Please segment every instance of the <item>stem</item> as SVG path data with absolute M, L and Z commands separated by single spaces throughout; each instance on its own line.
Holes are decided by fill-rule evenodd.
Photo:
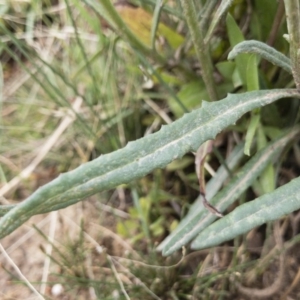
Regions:
M 298 0 L 284 0 L 286 14 L 287 18 L 287 22 L 290 41 L 290 55 L 292 66 L 292 71 L 296 86 L 299 90 L 300 86 L 300 9 Z
M 184 15 L 188 25 L 199 62 L 202 69 L 202 73 L 204 82 L 211 101 L 217 100 L 218 98 L 213 77 L 213 66 L 211 58 L 208 50 L 209 50 L 208 46 L 204 42 L 204 38 L 200 27 L 197 21 L 196 10 L 193 0 L 180 0 L 183 10 Z

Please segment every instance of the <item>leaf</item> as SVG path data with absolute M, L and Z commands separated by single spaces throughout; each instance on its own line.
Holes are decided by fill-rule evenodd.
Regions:
M 248 59 L 247 70 L 247 89 L 248 91 L 259 90 L 259 80 L 257 64 L 257 59 L 255 54 L 251 54 Z
M 235 67 L 235 63 L 231 61 L 223 61 L 216 64 L 216 67 L 223 77 L 227 80 L 231 80 L 232 78 Z
M 259 90 L 259 82 L 257 64 L 256 56 L 255 54 L 251 54 L 248 59 L 247 72 L 247 90 L 250 91 L 255 90 Z M 260 109 L 256 109 L 251 112 L 251 117 L 249 126 L 247 129 L 245 146 L 244 153 L 249 156 L 250 156 L 250 152 L 253 139 L 258 126 L 260 121 Z
M 284 55 L 273 48 L 261 42 L 253 40 L 249 40 L 251 41 L 244 41 L 238 44 L 232 49 L 228 55 L 228 59 L 232 60 L 233 59 L 238 55 L 242 53 L 253 53 L 257 54 L 263 58 L 267 60 L 273 64 L 283 68 L 286 72 L 292 73 L 291 66 L 291 62 L 289 58 Z
M 230 14 L 228 14 L 226 20 L 227 31 L 228 33 L 230 44 L 233 47 L 238 44 L 244 41 L 244 37 L 240 29 L 233 18 Z M 247 71 L 245 67 L 245 65 L 246 67 L 248 62 L 248 58 L 247 54 L 242 54 L 235 58 L 236 65 L 243 84 L 245 87 L 247 83 Z
M 196 151 L 201 144 L 209 139 L 214 139 L 217 133 L 235 122 L 245 113 L 255 108 L 269 104 L 283 97 L 300 97 L 299 92 L 295 89 L 288 89 L 284 90 L 267 90 L 250 92 L 236 95 L 230 94 L 223 100 L 210 103 L 204 101 L 201 108 L 187 114 L 172 124 L 165 126 L 158 132 L 133 142 L 128 143 L 124 148 L 102 156 L 90 162 L 84 164 L 72 171 L 61 175 L 51 182 L 40 188 L 24 201 L 9 211 L 0 221 L 0 238 L 6 236 L 34 215 L 60 209 L 78 202 L 98 192 L 116 187 L 121 184 L 128 183 L 147 174 L 157 168 L 163 168 L 172 161 L 183 156 L 187 152 Z
M 275 176 L 275 169 L 274 165 L 270 164 L 269 164 L 261 175 L 260 174 L 259 182 L 261 189 L 262 193 L 257 195 L 261 195 L 263 194 L 272 192 L 275 188 L 276 183 Z M 267 143 L 267 138 L 264 132 L 264 128 L 261 124 L 258 128 L 257 141 L 257 146 L 258 150 L 262 149 Z M 272 138 L 275 139 L 278 137 L 278 133 L 277 132 L 277 136 Z M 281 131 L 280 133 L 279 135 L 281 135 Z
M 173 230 L 172 232 L 157 248 L 158 251 L 162 251 L 172 238 L 193 219 L 193 217 L 203 210 L 203 206 L 201 202 L 201 195 L 195 201 L 190 208 L 188 213 Z M 220 189 L 223 184 L 228 178 L 229 174 L 225 166 L 221 166 L 217 171 L 214 177 L 208 182 L 207 187 L 207 191 L 206 196 L 208 200 L 212 199 L 215 195 Z M 231 169 L 235 168 L 238 163 L 241 159 L 243 155 L 243 142 L 241 144 L 235 147 L 230 155 L 226 161 L 227 166 Z
M 180 100 L 184 105 L 187 109 L 191 110 L 201 104 L 202 99 L 206 99 L 208 98 L 208 94 L 205 88 L 205 86 L 201 78 L 199 80 L 190 82 L 182 85 L 180 90 L 177 95 Z M 180 106 L 177 101 L 176 102 L 173 98 L 169 98 L 168 101 L 168 105 L 173 113 L 178 117 L 182 116 L 183 112 L 182 108 Z
M 270 162 L 280 153 L 287 143 L 295 137 L 299 132 L 299 128 L 295 128 L 292 132 L 286 133 L 279 139 L 253 156 L 230 181 L 226 187 L 213 198 L 210 202 L 221 211 L 224 211 L 230 205 L 239 198 L 242 193 L 249 187 Z M 176 234 L 173 234 L 171 239 L 168 239 L 168 243 L 164 243 L 163 251 L 163 255 L 169 255 L 189 242 L 207 226 L 213 222 L 217 217 L 207 212 L 203 206 L 202 210 L 198 209 L 197 214 L 193 214 L 180 230 L 176 230 Z M 226 216 L 222 218 L 228 217 Z
M 273 165 L 268 165 L 267 167 L 262 174 L 260 178 L 260 182 L 262 189 L 264 193 L 269 193 L 275 190 L 275 186 L 276 182 L 275 181 L 275 171 Z
M 245 140 L 246 140 L 244 152 L 246 155 L 250 156 L 250 152 L 253 139 L 256 131 L 259 124 L 260 118 L 260 114 L 252 114 L 251 117 L 249 126 L 248 126 Z
M 273 192 L 262 196 L 252 201 L 242 205 L 226 216 L 213 224 L 200 233 L 198 237 L 194 240 L 191 246 L 194 249 L 201 249 L 214 246 L 247 232 L 253 228 L 270 221 L 275 220 L 300 208 L 300 176 L 287 184 L 277 189 Z
M 149 47 L 152 47 L 155 40 L 157 40 L 153 38 L 163 37 L 174 50 L 183 44 L 185 40 L 184 37 L 163 23 L 159 21 L 159 16 L 161 8 L 158 0 L 154 16 L 143 9 L 139 7 L 138 8 L 126 5 L 117 6 L 117 10 L 125 24 L 129 27 L 133 34 L 145 44 Z M 163 50 L 162 48 L 157 50 Z

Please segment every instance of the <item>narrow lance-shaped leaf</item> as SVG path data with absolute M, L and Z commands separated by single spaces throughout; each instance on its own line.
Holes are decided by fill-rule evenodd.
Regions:
M 275 220 L 300 208 L 300 176 L 287 184 L 277 189 L 273 192 L 262 196 L 252 201 L 242 205 L 237 208 L 231 213 L 216 222 L 201 232 L 191 245 L 193 249 L 201 249 L 211 247 L 233 238 L 250 230 L 255 227 L 270 221 Z
M 259 79 L 257 63 L 256 55 L 255 54 L 251 54 L 248 59 L 247 72 L 247 89 L 248 91 L 259 90 Z M 251 116 L 248 128 L 247 129 L 245 140 L 245 146 L 244 153 L 249 156 L 250 156 L 250 152 L 252 144 L 255 134 L 256 131 L 260 121 L 260 109 L 256 109 L 251 112 Z
M 254 112 L 251 114 L 251 118 L 248 126 L 245 141 L 246 139 L 244 153 L 249 156 L 250 156 L 250 152 L 255 133 L 259 125 L 260 119 L 260 112 Z
M 230 60 L 234 59 L 238 55 L 244 53 L 253 53 L 257 54 L 263 58 L 267 60 L 273 64 L 283 68 L 285 70 L 290 73 L 292 73 L 291 64 L 291 63 L 290 59 L 272 47 L 271 47 L 264 43 L 258 41 L 252 40 L 248 41 L 244 41 L 238 44 L 232 49 L 228 55 L 228 59 Z
M 216 206 L 220 211 L 224 211 L 229 206 L 240 197 L 240 196 L 254 181 L 262 172 L 269 163 L 281 152 L 285 145 L 297 135 L 300 129 L 296 128 L 288 133 L 286 133 L 279 139 L 267 146 L 252 157 L 233 178 L 224 189 L 215 196 L 210 202 L 212 205 Z M 208 212 L 204 209 L 199 210 L 197 214 L 190 218 L 188 223 L 173 235 L 171 239 L 168 239 L 168 243 L 164 243 L 163 255 L 169 255 L 184 246 L 216 219 L 216 216 Z
M 233 17 L 229 14 L 228 14 L 226 19 L 226 23 L 228 35 L 231 47 L 233 47 L 238 44 L 244 41 L 244 37 L 242 31 L 241 31 Z M 246 54 L 242 54 L 235 58 L 237 69 L 243 84 L 245 87 L 247 84 L 247 71 L 245 67 L 246 65 L 247 67 L 248 59 L 248 55 Z
M 201 108 L 187 114 L 172 124 L 165 126 L 158 132 L 131 143 L 124 148 L 109 154 L 104 155 L 90 162 L 84 164 L 72 171 L 61 175 L 51 182 L 40 188 L 27 199 L 7 213 L 0 221 L 0 238 L 4 237 L 34 215 L 63 208 L 80 201 L 98 192 L 112 188 L 124 183 L 128 183 L 133 180 L 144 176 L 156 168 L 163 168 L 172 161 L 183 156 L 187 152 L 196 151 L 201 144 L 209 139 L 214 139 L 217 133 L 235 122 L 245 113 L 255 108 L 269 104 L 283 97 L 300 97 L 299 92 L 293 88 L 284 90 L 257 91 L 236 95 L 229 94 L 224 100 L 212 103 L 204 102 Z
M 257 194 L 260 196 L 264 194 L 269 193 L 274 191 L 276 187 L 276 175 L 275 166 L 271 164 L 268 165 L 268 166 L 262 173 L 257 184 L 260 185 L 261 189 L 261 194 Z M 262 125 L 258 128 L 258 141 L 257 143 L 258 149 L 262 148 L 264 143 L 267 144 L 267 137 L 265 133 L 264 129 Z
M 199 196 L 194 202 L 191 206 L 189 210 L 187 215 L 183 218 L 175 229 L 171 232 L 169 236 L 168 236 L 161 242 L 157 248 L 157 251 L 162 251 L 169 242 L 180 230 L 186 226 L 186 224 L 190 223 L 194 216 L 196 216 L 199 212 L 203 211 L 203 206 L 201 202 L 201 196 Z M 208 200 L 212 199 L 215 196 L 229 176 L 229 174 L 225 166 L 223 165 L 219 167 L 219 168 L 212 179 L 211 178 L 207 184 L 207 189 L 206 196 Z M 243 156 L 243 149 L 244 145 L 245 144 L 241 143 L 235 147 L 226 160 L 227 167 L 230 169 L 234 169 L 239 163 Z

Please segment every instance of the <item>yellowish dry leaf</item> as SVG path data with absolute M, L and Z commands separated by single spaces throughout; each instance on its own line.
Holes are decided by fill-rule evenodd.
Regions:
M 120 15 L 124 22 L 137 37 L 147 46 L 151 47 L 151 34 L 152 22 L 153 16 L 142 8 L 121 4 L 123 5 L 117 5 L 116 9 Z M 158 24 L 157 35 L 157 40 L 161 40 L 158 38 L 163 38 L 168 44 L 172 49 L 177 49 L 184 41 L 184 37 L 166 25 L 161 22 Z M 158 51 L 161 51 L 162 45 L 160 45 Z

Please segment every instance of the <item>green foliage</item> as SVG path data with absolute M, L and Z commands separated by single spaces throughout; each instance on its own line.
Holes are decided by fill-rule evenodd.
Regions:
M 243 42 L 244 41 L 244 37 L 240 29 L 233 18 L 229 13 L 226 20 L 227 30 L 229 37 L 230 44 L 232 48 L 237 45 Z M 248 85 L 247 84 L 247 72 L 248 58 L 249 56 L 245 54 L 240 54 L 236 59 L 236 65 L 239 75 L 244 86 Z
M 156 168 L 163 168 L 173 160 L 182 157 L 186 152 L 196 151 L 201 144 L 210 139 L 214 139 L 219 132 L 235 122 L 245 113 L 254 109 L 271 103 L 284 97 L 300 97 L 298 90 L 286 90 L 256 91 L 237 95 L 229 94 L 225 100 L 210 103 L 204 101 L 201 108 L 185 115 L 174 123 L 163 127 L 160 131 L 137 141 L 128 143 L 126 147 L 115 152 L 101 156 L 93 161 L 89 162 L 70 172 L 62 174 L 50 183 L 42 187 L 34 193 L 25 201 L 16 206 L 0 220 L 0 237 L 4 237 L 34 215 L 64 208 L 100 191 L 106 190 L 144 176 Z
M 201 232 L 197 238 L 192 242 L 192 248 L 197 249 L 206 248 L 220 243 L 221 242 L 229 240 L 247 231 L 268 221 L 275 220 L 294 211 L 299 209 L 300 193 L 300 180 L 298 177 L 282 187 L 278 188 L 275 192 L 266 194 L 248 203 L 242 205 L 226 216 Z
M 219 192 L 211 199 L 211 203 L 215 206 L 222 212 L 241 196 L 243 193 L 265 169 L 272 160 L 276 159 L 288 142 L 294 139 L 299 133 L 299 128 L 290 133 L 286 133 L 279 139 L 275 141 L 254 155 L 239 171 L 229 182 L 226 187 Z M 163 250 L 163 255 L 168 255 L 179 249 L 190 241 L 206 227 L 216 219 L 216 216 L 211 214 L 202 206 L 193 209 L 193 214 L 187 216 L 183 221 L 184 225 L 177 228 L 168 238 L 168 242 L 164 242 L 158 247 Z M 239 223 L 239 228 L 244 228 Z M 294 205 L 300 207 L 299 203 Z M 236 236 L 231 231 L 232 236 Z M 197 246 L 193 246 L 198 250 Z
M 7 236 L 32 216 L 64 208 L 95 194 L 125 184 L 134 205 L 128 209 L 128 220 L 116 222 L 117 233 L 135 245 L 146 242 L 148 252 L 160 242 L 157 249 L 167 256 L 191 243 L 192 249 L 201 249 L 214 246 L 234 238 L 264 223 L 278 219 L 300 208 L 299 177 L 279 188 L 278 171 L 286 160 L 285 151 L 289 151 L 296 160 L 299 150 L 295 145 L 299 139 L 299 91 L 300 85 L 299 50 L 300 46 L 299 7 L 291 1 L 285 0 L 286 12 L 296 12 L 287 22 L 290 39 L 290 59 L 283 53 L 288 43 L 275 33 L 286 31 L 285 23 L 275 18 L 278 5 L 276 1 L 254 1 L 254 12 L 244 24 L 245 4 L 230 0 L 203 2 L 180 0 L 171 4 L 165 1 L 133 1 L 138 7 L 113 3 L 109 0 L 85 0 L 86 7 L 79 1 L 65 1 L 66 9 L 64 18 L 73 29 L 72 38 L 57 40 L 61 55 L 54 54 L 50 58 L 35 46 L 32 29 L 39 18 L 39 10 L 45 11 L 44 6 L 28 7 L 31 13 L 26 16 L 26 41 L 21 40 L 17 34 L 20 27 L 10 22 L 11 29 L 1 20 L 0 29 L 9 42 L 1 41 L 1 51 L 15 61 L 31 76 L 26 92 L 19 92 L 19 97 L 29 94 L 31 85 L 36 86 L 38 98 L 44 99 L 43 113 L 59 108 L 74 113 L 75 124 L 65 136 L 60 149 L 64 156 L 59 158 L 53 153 L 49 160 L 62 163 L 60 176 L 36 190 L 24 201 L 15 205 L 0 205 L 0 238 Z M 58 119 L 51 116 L 43 126 L 43 115 L 35 108 L 42 105 L 32 100 L 16 112 L 17 120 L 2 120 L 9 135 L 2 138 L 3 152 L 12 149 L 9 134 L 25 144 L 30 140 L 40 139 L 54 131 Z M 214 177 L 209 180 L 206 189 L 206 198 L 226 216 L 219 220 L 202 205 L 200 197 L 191 205 L 180 200 L 193 200 L 199 188 L 197 178 L 192 169 L 191 158 L 183 156 L 195 151 L 207 140 L 216 140 L 216 146 L 209 158 L 218 169 Z M 187 298 L 191 295 L 187 290 L 194 285 L 193 296 L 200 294 L 201 288 L 195 288 L 196 284 L 210 287 L 218 279 L 209 276 L 199 279 L 195 273 L 183 289 L 169 289 L 168 298 L 175 291 Z M 5 181 L 19 172 L 1 166 L 1 178 Z M 84 110 L 75 113 L 70 99 L 82 98 Z M 38 130 L 24 134 L 19 129 L 38 123 Z M 80 239 L 79 244 L 79 266 L 84 260 L 84 243 Z M 165 296 L 166 292 L 153 283 L 153 290 Z M 60 255 L 67 269 L 71 269 L 69 260 Z M 237 201 L 242 197 L 247 200 L 256 199 L 239 205 Z M 155 183 L 140 179 L 149 174 Z M 11 8 L 6 6 L 0 13 L 5 16 Z M 51 21 L 43 15 L 41 19 L 51 27 Z M 223 158 L 224 148 L 231 152 L 228 158 Z M 78 275 L 84 282 L 86 274 L 84 270 Z M 231 276 L 229 271 L 223 274 L 226 281 Z M 172 274 L 163 279 L 173 283 Z M 178 32 L 183 19 L 187 25 Z M 89 38 L 97 40 L 91 48 Z M 263 40 L 245 40 L 248 36 Z M 140 293 L 140 287 L 134 286 L 135 292 Z M 92 38 L 86 33 L 91 31 L 95 34 Z M 173 215 L 183 217 L 179 222 Z M 266 43 L 278 46 L 277 50 Z M 185 217 L 185 207 L 190 209 Z M 219 37 L 213 36 L 217 29 Z M 232 147 L 235 140 L 239 146 Z M 164 235 L 172 229 L 168 237 Z
M 235 47 L 231 51 L 228 56 L 228 59 L 233 59 L 240 53 L 253 53 L 257 54 L 275 65 L 279 66 L 288 72 L 291 73 L 291 64 L 290 59 L 275 49 L 261 42 L 257 41 L 245 41 L 240 43 Z

